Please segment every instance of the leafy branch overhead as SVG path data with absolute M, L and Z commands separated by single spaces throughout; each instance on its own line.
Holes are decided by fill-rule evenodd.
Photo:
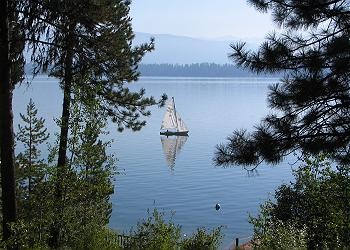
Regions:
M 253 132 L 236 131 L 230 136 L 225 144 L 218 145 L 215 159 L 218 164 L 243 164 L 252 165 L 264 161 L 275 164 L 281 161 L 283 157 L 292 152 L 298 150 L 311 154 L 323 152 L 331 154 L 335 159 L 343 163 L 350 162 L 349 146 L 350 140 L 350 13 L 350 2 L 340 0 L 320 0 L 306 1 L 284 0 L 249 0 L 259 11 L 271 13 L 275 23 L 282 27 L 284 32 L 270 34 L 257 51 L 250 51 L 246 49 L 244 43 L 231 44 L 233 51 L 230 57 L 237 65 L 258 73 L 278 73 L 283 75 L 282 79 L 276 84 L 269 87 L 268 105 L 276 112 L 263 118 L 260 124 L 256 126 Z
M 27 37 L 29 45 L 33 52 L 31 59 L 36 66 L 34 70 L 35 72 L 48 70 L 51 75 L 61 79 L 61 87 L 71 91 L 70 88 L 79 88 L 85 90 L 89 89 L 90 96 L 93 91 L 95 95 L 88 97 L 100 99 L 100 105 L 118 126 L 119 131 L 128 128 L 138 130 L 146 124 L 142 117 L 149 115 L 148 107 L 155 105 L 164 105 L 166 98 L 165 94 L 157 100 L 152 97 L 145 97 L 145 91 L 131 92 L 126 84 L 137 80 L 139 76 L 138 65 L 146 53 L 154 50 L 154 39 L 150 38 L 150 42 L 137 45 L 133 44 L 134 35 L 131 24 L 131 19 L 129 15 L 130 1 L 115 0 L 113 1 L 70 1 L 62 5 L 60 1 L 43 2 L 39 6 L 45 9 L 41 14 L 39 21 L 35 22 L 32 29 L 28 31 Z M 45 20 L 44 24 L 40 23 L 41 18 Z

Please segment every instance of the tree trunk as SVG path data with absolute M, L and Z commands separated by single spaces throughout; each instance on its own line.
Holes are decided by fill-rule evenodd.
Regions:
M 65 67 L 64 90 L 64 96 L 62 108 L 61 123 L 60 137 L 58 155 L 58 160 L 57 164 L 58 172 L 60 178 L 59 179 L 63 178 L 65 171 L 66 167 L 67 153 L 67 147 L 69 127 L 70 110 L 71 96 L 72 74 L 72 67 L 73 59 L 72 50 L 67 52 L 65 63 Z M 57 183 L 56 188 L 57 188 L 56 192 L 57 198 L 62 198 L 62 192 L 61 183 Z
M 28 170 L 29 174 L 28 183 L 28 199 L 30 200 L 32 188 L 32 132 L 32 116 L 30 113 L 29 119 L 30 123 L 29 124 L 29 163 Z M 31 212 L 30 210 L 29 213 Z
M 62 212 L 63 208 L 63 186 L 64 178 L 67 172 L 66 160 L 69 126 L 70 111 L 71 95 L 72 82 L 73 76 L 72 77 L 73 54 L 73 33 L 74 25 L 73 25 L 67 37 L 67 44 L 65 60 L 64 73 L 64 96 L 62 108 L 60 137 L 59 144 L 57 167 L 57 178 L 55 194 L 56 206 L 58 214 L 59 216 Z M 51 229 L 51 238 L 49 243 L 50 247 L 54 248 L 58 248 L 60 245 L 60 238 L 61 228 L 58 216 L 53 225 Z
M 2 220 L 3 240 L 7 240 L 12 235 L 8 224 L 16 221 L 16 207 L 15 184 L 14 152 L 14 142 L 13 119 L 12 105 L 13 93 L 13 87 L 11 81 L 11 65 L 10 58 L 9 35 L 9 20 L 8 18 L 9 14 L 8 1 L 2 0 L 0 4 L 0 64 L 0 133 L 1 168 L 2 208 L 3 222 Z

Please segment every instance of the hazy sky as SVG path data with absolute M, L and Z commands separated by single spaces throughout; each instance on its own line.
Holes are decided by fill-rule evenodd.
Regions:
M 272 23 L 270 15 L 257 12 L 256 9 L 249 5 L 246 0 L 132 0 L 131 10 L 130 14 L 133 19 L 133 27 L 135 31 L 156 34 L 172 34 L 203 38 L 216 38 L 229 37 L 261 39 L 270 31 L 276 29 L 276 26 Z

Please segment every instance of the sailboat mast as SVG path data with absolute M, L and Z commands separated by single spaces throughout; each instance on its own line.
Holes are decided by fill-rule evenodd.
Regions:
M 175 104 L 174 97 L 172 97 L 173 104 L 174 108 L 174 115 L 175 117 L 177 130 L 179 130 L 179 126 L 178 122 L 176 109 Z

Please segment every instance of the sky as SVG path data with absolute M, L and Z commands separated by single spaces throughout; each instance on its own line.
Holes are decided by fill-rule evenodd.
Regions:
M 132 0 L 130 14 L 133 20 L 132 22 L 134 31 L 155 34 L 167 34 L 187 36 L 196 38 L 215 39 L 235 38 L 248 39 L 263 39 L 267 33 L 277 29 L 273 23 L 270 15 L 265 13 L 260 13 L 253 7 L 248 4 L 246 0 Z

